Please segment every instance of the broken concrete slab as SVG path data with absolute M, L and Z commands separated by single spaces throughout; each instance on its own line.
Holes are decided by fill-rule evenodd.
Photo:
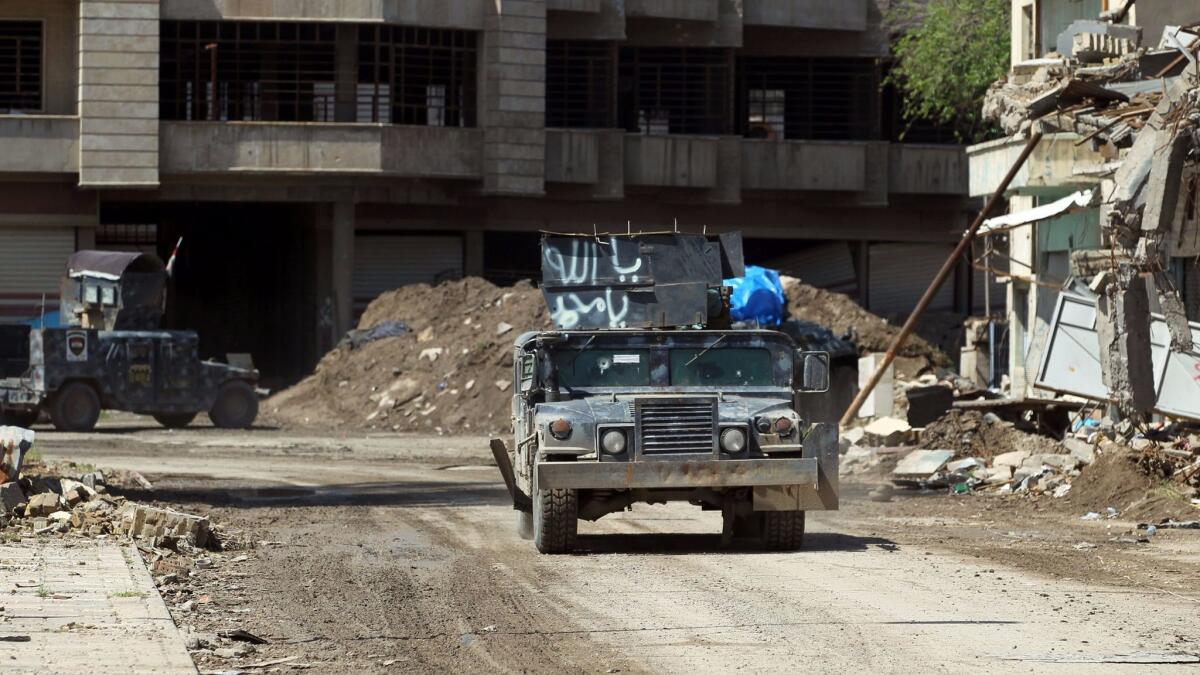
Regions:
M 886 447 L 898 445 L 904 442 L 908 437 L 913 428 L 906 421 L 890 417 L 883 417 L 875 420 L 864 428 L 864 441 L 870 445 Z
M 993 467 L 1007 467 L 1015 469 L 1021 466 L 1030 455 L 1029 451 L 1014 451 L 998 455 L 992 460 Z
M 1096 451 L 1095 446 L 1083 440 L 1071 437 L 1069 437 L 1063 440 L 1063 445 L 1066 450 L 1083 465 L 1089 465 L 1095 461 Z
M 941 471 L 954 455 L 954 450 L 914 450 L 900 461 L 893 472 L 893 478 L 905 480 L 927 480 Z
M 839 449 L 844 455 L 850 447 L 860 445 L 865 435 L 865 430 L 861 427 L 853 427 L 840 432 L 839 437 Z
M 59 495 L 53 492 L 46 492 L 33 495 L 29 498 L 26 508 L 26 517 L 44 517 L 61 510 L 66 507 L 66 504 Z

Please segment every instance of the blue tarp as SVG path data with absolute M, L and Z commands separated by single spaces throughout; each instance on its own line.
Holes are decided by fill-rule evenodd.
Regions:
M 761 326 L 778 326 L 782 321 L 786 306 L 786 301 L 778 272 L 774 270 L 747 265 L 743 277 L 724 280 L 724 284 L 733 288 L 731 299 L 731 314 L 734 321 L 755 321 Z
M 27 325 L 34 329 L 60 327 L 66 325 L 61 322 L 61 316 L 59 311 L 54 311 L 45 313 L 45 318 L 44 325 L 41 316 L 21 321 L 22 324 Z

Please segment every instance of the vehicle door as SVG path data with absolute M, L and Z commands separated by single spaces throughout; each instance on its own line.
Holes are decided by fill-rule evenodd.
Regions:
M 190 403 L 195 403 L 195 409 L 202 408 L 196 400 L 199 364 L 194 341 L 181 338 L 169 338 L 160 341 L 158 347 L 158 399 L 160 405 L 185 406 Z
M 131 338 L 125 342 L 126 357 L 124 367 L 115 374 L 121 381 L 122 397 L 124 401 L 123 407 L 135 412 L 149 411 L 154 409 L 156 403 L 155 384 L 156 371 L 155 342 L 152 338 Z

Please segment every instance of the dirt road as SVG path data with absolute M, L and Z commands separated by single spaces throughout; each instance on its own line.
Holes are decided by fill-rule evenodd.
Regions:
M 1090 672 L 1101 662 L 1111 669 L 1195 669 L 1200 657 L 1200 532 L 1162 532 L 1152 544 L 1122 543 L 1116 535 L 1127 523 L 1083 523 L 1058 513 L 999 509 L 985 497 L 902 497 L 889 505 L 864 501 L 865 484 L 847 486 L 843 512 L 813 515 L 805 551 L 775 555 L 718 547 L 719 516 L 684 506 L 643 507 L 581 527 L 579 555 L 543 557 L 515 535 L 513 514 L 482 439 L 405 436 L 320 437 L 265 430 L 237 435 L 205 428 L 171 433 L 127 418 L 91 435 L 42 433 L 38 444 L 45 457 L 142 472 L 154 485 L 154 492 L 131 495 L 210 515 L 231 548 L 193 582 L 192 595 L 206 600 L 191 613 L 176 611 L 177 622 L 202 632 L 239 627 L 272 640 L 253 659 L 297 657 L 328 672 L 441 671 L 492 672 L 675 672 L 752 671 L 885 672 L 987 670 Z M 232 663 L 200 661 L 201 669 L 228 668 Z

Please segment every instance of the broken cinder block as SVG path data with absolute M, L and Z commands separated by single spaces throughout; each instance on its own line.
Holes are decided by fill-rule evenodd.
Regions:
M 170 536 L 184 539 L 194 546 L 201 548 L 207 543 L 210 531 L 210 524 L 207 518 L 166 509 L 142 505 L 130 505 L 122 512 L 119 531 L 130 538 L 152 538 Z

